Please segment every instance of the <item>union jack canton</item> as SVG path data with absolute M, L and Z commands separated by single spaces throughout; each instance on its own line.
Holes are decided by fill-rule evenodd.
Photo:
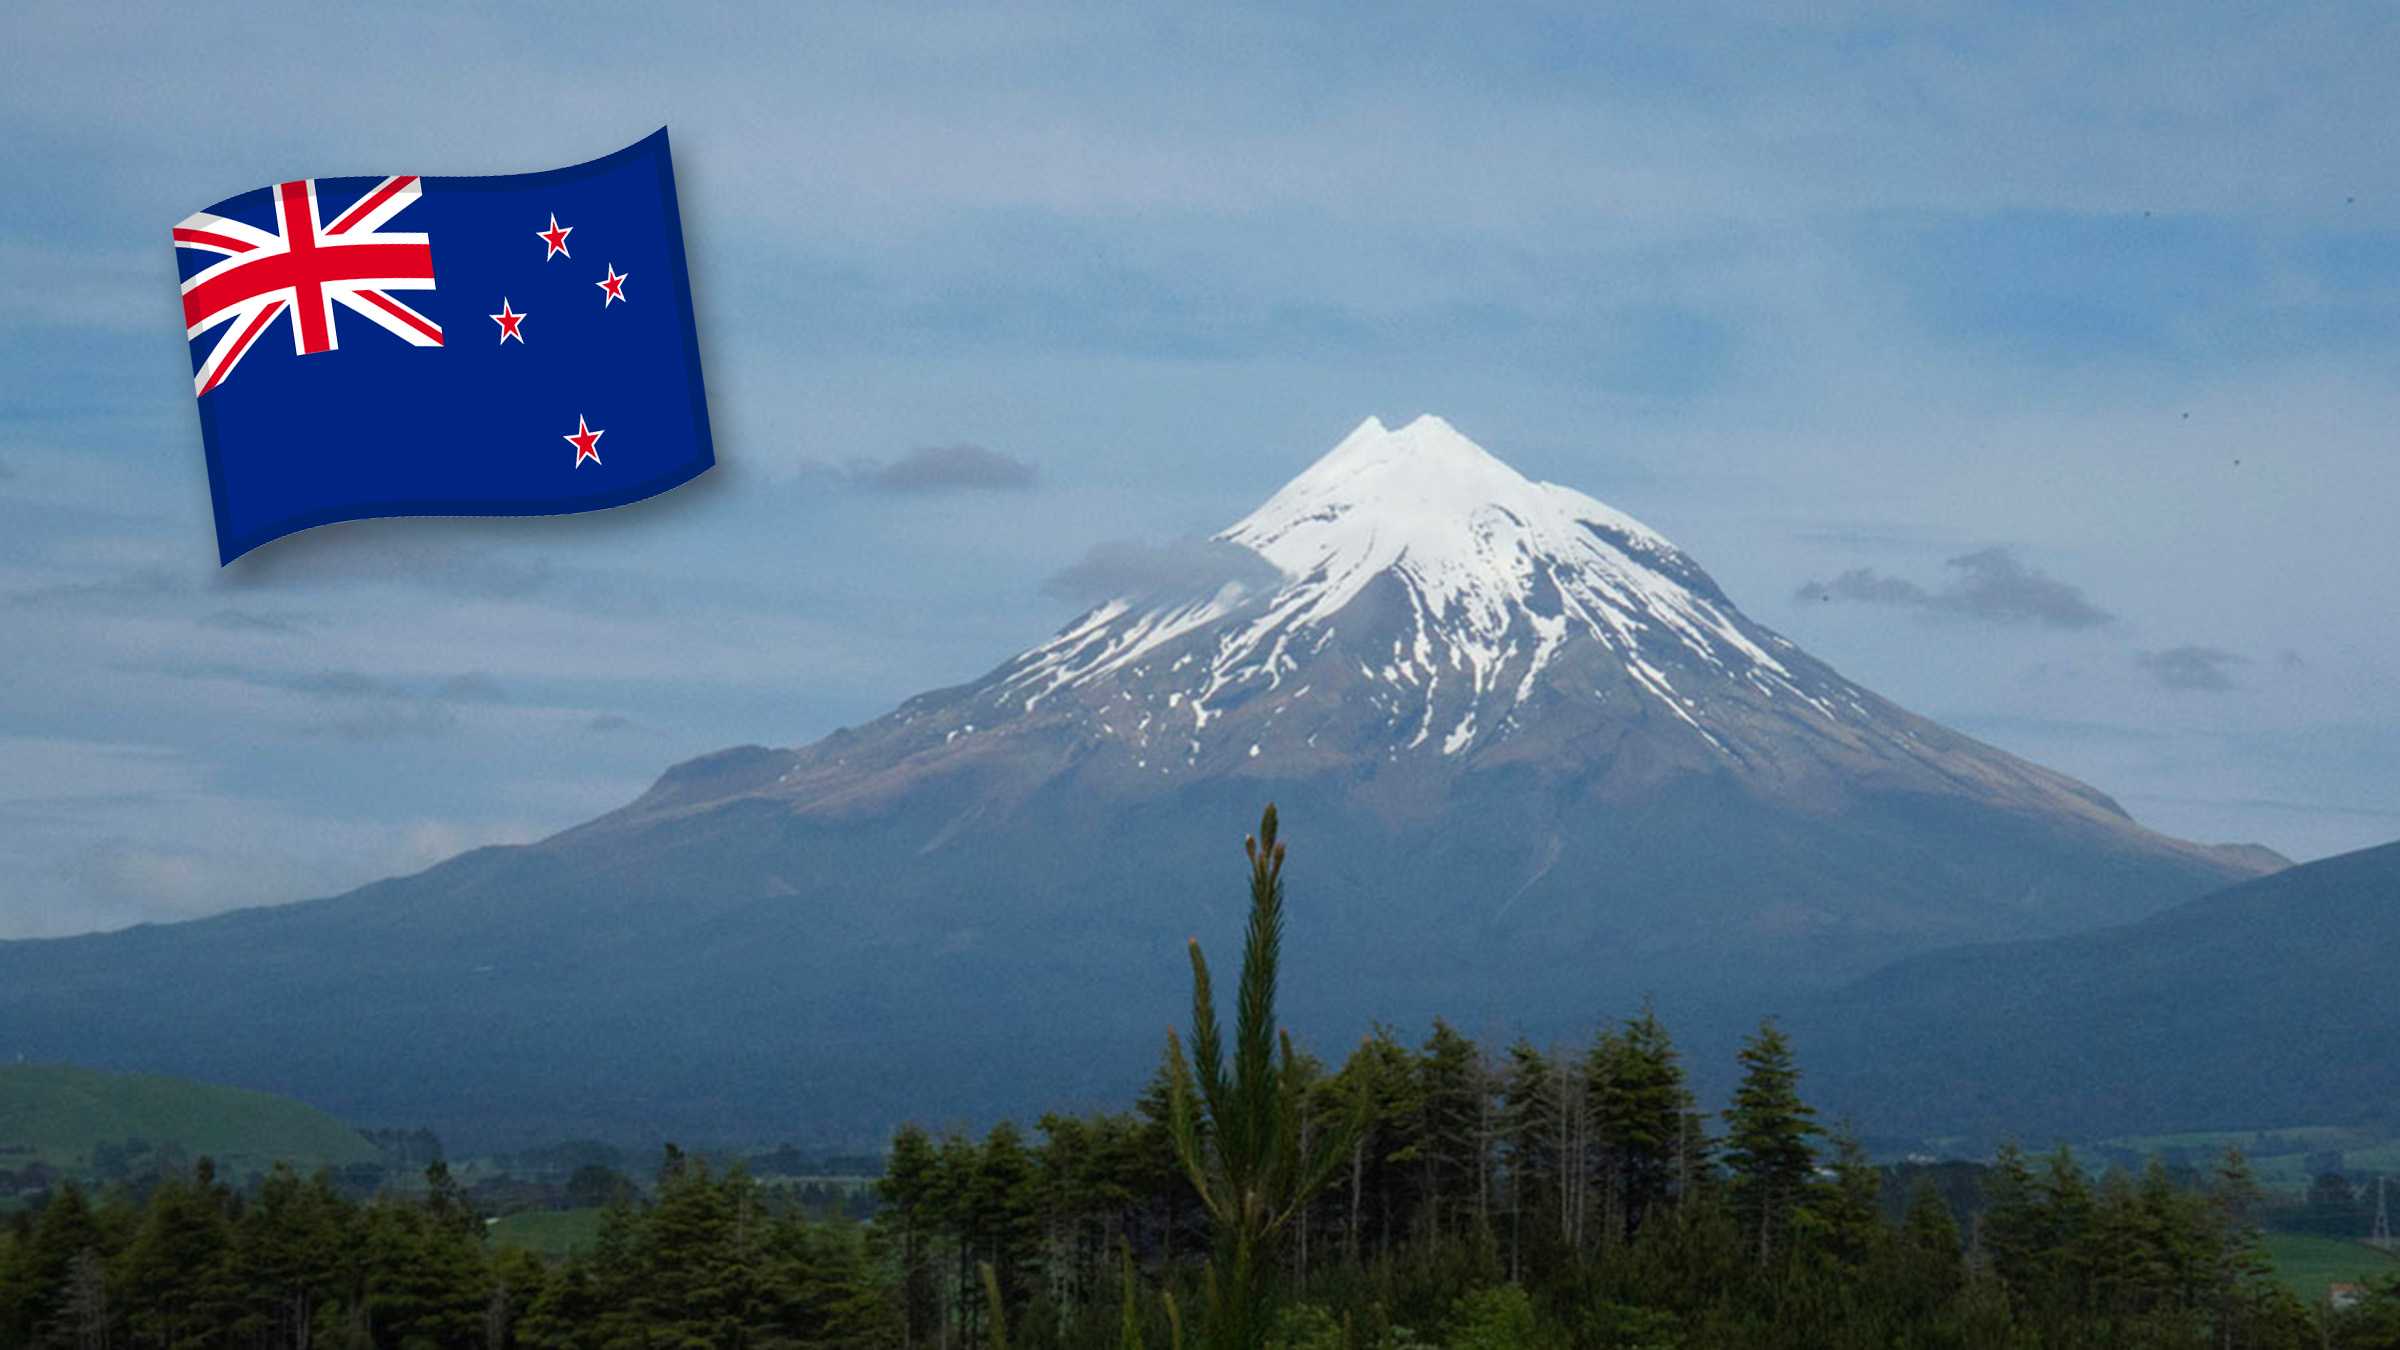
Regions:
M 345 306 L 413 346 L 442 346 L 441 326 L 391 295 L 391 291 L 435 288 L 431 246 L 425 233 L 385 232 L 384 225 L 419 199 L 422 190 L 415 175 L 386 178 L 329 225 L 323 225 L 315 180 L 282 183 L 272 191 L 277 225 L 273 233 L 203 210 L 186 219 L 172 232 L 178 247 L 223 255 L 223 259 L 183 282 L 183 306 L 189 339 L 224 324 L 224 334 L 194 375 L 195 393 L 203 395 L 226 380 L 251 345 L 288 308 L 295 351 L 303 355 L 339 348 L 335 306 Z
M 284 534 L 338 521 L 396 515 L 536 515 L 595 510 L 656 495 L 707 470 L 713 455 L 671 160 L 664 129 L 613 156 L 545 173 L 481 178 L 398 176 L 298 179 L 224 200 L 173 228 L 221 563 Z

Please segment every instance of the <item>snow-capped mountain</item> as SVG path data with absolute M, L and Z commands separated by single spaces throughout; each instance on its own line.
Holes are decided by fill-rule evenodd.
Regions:
M 1712 742 L 1692 703 L 1658 666 L 1698 662 L 1768 693 L 1810 701 L 1784 665 L 1750 634 L 1707 577 L 1661 536 L 1588 496 L 1526 479 L 1430 415 L 1393 432 L 1373 418 L 1219 539 L 1255 551 L 1285 578 L 1262 595 L 1236 582 L 1208 596 L 1170 605 L 1105 604 L 1015 665 L 999 685 L 1003 695 L 1025 694 L 1028 711 L 1044 697 L 1130 674 L 1138 683 L 1167 654 L 1166 703 L 1142 699 L 1128 738 L 1172 773 L 1176 759 L 1195 767 L 1206 751 L 1209 718 L 1219 709 L 1267 699 L 1275 720 L 1316 721 L 1298 711 L 1317 686 L 1302 675 L 1342 668 L 1339 692 L 1361 698 L 1391 724 L 1390 757 L 1430 747 L 1452 756 L 1501 742 L 1552 697 L 1605 699 L 1607 690 L 1580 688 L 1558 659 L 1586 640 L 1615 652 L 1634 688 Z M 1374 604 L 1389 598 L 1401 606 L 1397 627 Z M 1342 642 L 1346 610 L 1350 621 L 1356 641 Z
M 862 794 L 911 791 L 928 777 L 981 772 L 995 757 L 1011 759 L 1011 793 L 1060 777 L 1108 779 L 1114 792 L 1150 798 L 1199 777 L 1370 779 L 1391 770 L 1445 780 L 1511 765 L 1585 782 L 1606 796 L 1638 795 L 1686 776 L 1729 777 L 1760 798 L 1812 798 L 1823 809 L 1866 791 L 1961 793 L 2114 830 L 2132 827 L 2115 805 L 2083 785 L 1942 729 L 1862 689 L 1743 614 L 1691 557 L 1636 519 L 1568 487 L 1530 481 L 1435 416 L 1392 430 L 1372 417 L 1215 542 L 1256 563 L 1194 578 L 1187 594 L 1112 599 L 976 683 L 915 698 L 887 719 L 796 753 L 773 790 L 808 809 L 856 810 Z M 1044 745 L 1039 771 L 1013 752 Z
M 799 749 L 736 748 L 676 766 L 629 806 L 529 847 L 489 848 L 333 899 L 63 942 L 0 944 L 0 1052 L 180 1073 L 288 1092 L 356 1119 L 435 1123 L 474 1139 L 578 1129 L 676 1132 L 689 1141 L 755 1130 L 874 1130 L 905 1114 L 933 1118 L 1128 1098 L 1184 996 L 1183 937 L 1230 949 L 1243 911 L 1239 840 L 1273 799 L 1291 851 L 1286 1011 L 1304 1034 L 1340 1039 L 1378 1017 L 1573 1032 L 1653 991 L 1667 1009 L 1753 1019 L 1781 999 L 1947 943 L 2070 932 L 2131 919 L 2281 864 L 2262 850 L 2209 848 L 2147 832 L 2097 791 L 1906 713 L 1744 615 L 1690 556 L 1633 518 L 1569 488 L 1529 481 L 1434 417 L 1394 429 L 1371 419 L 1216 539 L 1186 588 L 1106 602 L 990 673 Z
M 1103 606 L 1019 662 L 1002 685 L 1037 698 L 1124 672 L 1188 634 L 1210 629 L 1206 652 L 1181 651 L 1169 669 L 1193 668 L 1186 706 L 1193 731 L 1204 733 L 1211 705 L 1284 694 L 1283 713 L 1312 687 L 1286 684 L 1341 637 L 1343 613 L 1374 587 L 1390 587 L 1405 604 L 1404 621 L 1384 650 L 1349 651 L 1368 693 L 1408 736 L 1388 748 L 1394 754 L 1434 744 L 1447 756 L 1507 737 L 1518 711 L 1549 690 L 1542 679 L 1573 643 L 1589 639 L 1617 653 L 1638 689 L 1705 737 L 1710 736 L 1658 665 L 1698 662 L 1768 693 L 1812 700 L 1697 568 L 1669 542 L 1631 518 L 1571 489 L 1528 481 L 1437 418 L 1426 416 L 1395 432 L 1373 418 L 1219 539 L 1251 549 L 1282 572 L 1284 583 L 1259 596 L 1236 584 L 1197 602 L 1138 609 L 1122 600 Z M 1170 725 L 1182 720 L 1145 707 L 1145 715 Z

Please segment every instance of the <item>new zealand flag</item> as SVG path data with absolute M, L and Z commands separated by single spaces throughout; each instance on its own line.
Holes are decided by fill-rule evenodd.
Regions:
M 327 523 L 386 515 L 558 515 L 619 505 L 671 489 L 711 467 L 713 454 L 667 135 L 665 130 L 602 160 L 545 173 L 491 177 L 346 177 L 287 182 L 222 201 L 174 228 L 221 563 L 277 537 Z

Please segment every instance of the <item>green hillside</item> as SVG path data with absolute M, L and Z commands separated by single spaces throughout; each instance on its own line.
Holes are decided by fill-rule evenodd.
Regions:
M 2325 1298 L 2332 1282 L 2363 1284 L 2384 1280 L 2400 1272 L 2400 1264 L 2390 1255 L 2358 1242 L 2300 1234 L 2270 1233 L 2264 1239 L 2278 1278 L 2312 1304 Z
M 35 1159 L 72 1170 L 88 1167 L 95 1145 L 123 1146 L 128 1140 L 177 1145 L 187 1157 L 210 1156 L 234 1174 L 263 1169 L 279 1159 L 307 1167 L 376 1162 L 379 1151 L 353 1129 L 329 1115 L 291 1099 L 250 1090 L 160 1076 L 116 1074 L 63 1065 L 0 1065 L 0 1167 L 21 1166 Z

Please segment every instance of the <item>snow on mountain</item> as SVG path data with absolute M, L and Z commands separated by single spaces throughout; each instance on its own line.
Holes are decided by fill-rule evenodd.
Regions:
M 1504 730 L 1570 641 L 1586 637 L 1617 653 L 1643 692 L 1707 737 L 1698 701 L 1678 691 L 1666 669 L 1696 661 L 1716 673 L 1836 716 L 1833 704 L 1802 686 L 1772 649 L 1790 643 L 1749 627 L 1706 575 L 1667 539 L 1625 514 L 1569 488 L 1529 480 L 1430 414 L 1394 431 L 1371 416 L 1330 452 L 1217 539 L 1251 549 L 1284 573 L 1284 583 L 1262 596 L 1236 584 L 1174 603 L 1141 607 L 1123 599 L 1101 606 L 1014 665 L 1001 684 L 1030 710 L 1048 696 L 1128 671 L 1188 635 L 1217 628 L 1205 654 L 1178 662 L 1189 670 L 1175 703 L 1204 732 L 1217 700 L 1280 688 L 1336 638 L 1343 613 L 1378 579 L 1398 581 L 1408 602 L 1403 626 L 1359 673 L 1393 688 L 1417 692 L 1416 707 L 1428 714 L 1447 681 L 1456 693 L 1457 716 L 1438 726 L 1422 715 L 1401 749 L 1431 744 L 1455 755 Z
M 1755 794 L 1812 801 L 1827 810 L 1865 790 L 1964 795 L 2113 829 L 2132 824 L 2099 792 L 1923 720 L 1861 688 L 1742 613 L 1692 558 L 1635 518 L 1570 488 L 1529 480 L 1435 416 L 1393 430 L 1372 417 L 1214 541 L 1264 560 L 1244 579 L 1196 578 L 1190 595 L 1115 598 L 977 682 L 912 698 L 890 717 L 793 754 L 776 787 L 802 810 L 869 810 L 933 776 L 992 775 L 1007 798 L 1058 777 L 1110 778 L 1113 791 L 1159 792 L 1187 778 L 1358 775 L 1368 763 L 1419 763 L 1446 775 L 1512 766 L 1595 784 L 1603 797 L 1641 796 L 1682 777 L 1728 775 Z M 1413 795 L 1421 819 L 1435 799 Z
M 1428 627 L 1439 632 L 1458 660 L 1479 671 L 1499 666 L 1512 654 L 1505 642 L 1522 617 L 1534 616 L 1543 642 L 1532 656 L 1527 685 L 1572 627 L 1628 651 L 1639 651 L 1650 628 L 1715 665 L 1732 661 L 1782 677 L 1789 673 L 1734 625 L 1712 600 L 1674 578 L 1697 572 L 1671 543 L 1630 517 L 1571 489 L 1529 481 L 1437 418 L 1428 415 L 1395 432 L 1371 418 L 1331 452 L 1222 537 L 1252 548 L 1304 583 L 1287 589 L 1252 632 L 1331 620 L 1376 575 L 1388 570 L 1407 579 Z M 1557 611 L 1543 615 L 1528 605 L 1546 581 L 1560 594 Z M 1422 654 L 1410 653 L 1409 664 L 1433 673 Z

